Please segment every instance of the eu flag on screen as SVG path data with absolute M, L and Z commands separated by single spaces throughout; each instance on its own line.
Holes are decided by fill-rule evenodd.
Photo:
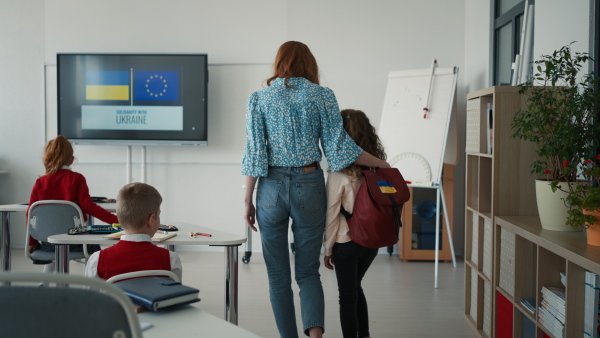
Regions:
M 179 73 L 176 71 L 134 71 L 134 99 L 137 101 L 175 101 L 179 100 Z

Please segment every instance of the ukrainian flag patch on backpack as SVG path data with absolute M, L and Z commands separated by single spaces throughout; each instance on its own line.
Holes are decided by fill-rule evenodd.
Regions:
M 393 186 L 389 181 L 382 180 L 378 180 L 378 185 L 382 193 L 384 193 L 388 194 L 392 193 L 392 194 L 397 192 L 395 188 Z

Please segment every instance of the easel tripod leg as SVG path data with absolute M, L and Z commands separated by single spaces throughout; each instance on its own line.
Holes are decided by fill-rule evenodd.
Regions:
M 435 256 L 434 279 L 434 288 L 438 289 L 438 276 L 439 254 L 439 231 L 440 227 L 439 224 L 440 220 L 439 218 L 440 208 L 436 207 L 436 216 L 435 239 L 435 244 L 434 248 Z M 439 187 L 435 190 L 437 191 L 436 196 L 436 206 L 440 205 L 440 191 Z
M 449 243 L 451 251 L 453 266 L 455 269 L 456 267 L 456 262 L 454 249 L 453 244 L 453 238 L 452 233 L 450 227 L 449 217 L 444 195 L 443 186 L 441 185 L 440 184 L 439 188 L 442 204 L 444 212 L 445 222 L 448 238 Z

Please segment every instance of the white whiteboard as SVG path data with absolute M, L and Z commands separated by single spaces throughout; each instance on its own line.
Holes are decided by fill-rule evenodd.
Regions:
M 430 82 L 431 68 L 424 69 L 390 72 L 386 92 L 379 133 L 390 164 L 399 169 L 405 179 L 416 185 L 420 182 L 440 183 L 441 174 L 451 121 L 452 111 L 455 105 L 457 67 L 444 68 L 436 67 L 434 74 L 427 118 L 423 117 Z M 456 162 L 456 154 L 453 159 L 445 162 Z M 457 148 L 454 143 L 447 148 Z M 427 166 L 431 177 L 427 177 Z

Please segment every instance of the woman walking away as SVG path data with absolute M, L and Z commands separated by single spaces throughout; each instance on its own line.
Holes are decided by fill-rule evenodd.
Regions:
M 242 161 L 242 174 L 246 176 L 245 211 L 244 220 L 256 232 L 255 217 L 260 229 L 264 259 L 267 268 L 271 303 L 280 337 L 298 337 L 292 288 L 288 236 L 289 221 L 291 217 L 295 248 L 295 279 L 300 289 L 301 310 L 304 334 L 311 337 L 321 337 L 324 331 L 324 300 L 319 271 L 320 261 L 320 251 L 325 223 L 326 199 L 324 176 L 319 163 L 322 158 L 319 142 L 323 149 L 332 171 L 339 171 L 353 163 L 376 167 L 390 167 L 386 162 L 367 153 L 357 146 L 344 130 L 336 98 L 332 90 L 319 85 L 318 67 L 314 56 L 305 44 L 292 40 L 281 45 L 275 59 L 273 76 L 267 80 L 268 87 L 254 93 L 248 99 L 246 117 L 246 143 Z M 256 210 L 252 198 L 257 180 Z

